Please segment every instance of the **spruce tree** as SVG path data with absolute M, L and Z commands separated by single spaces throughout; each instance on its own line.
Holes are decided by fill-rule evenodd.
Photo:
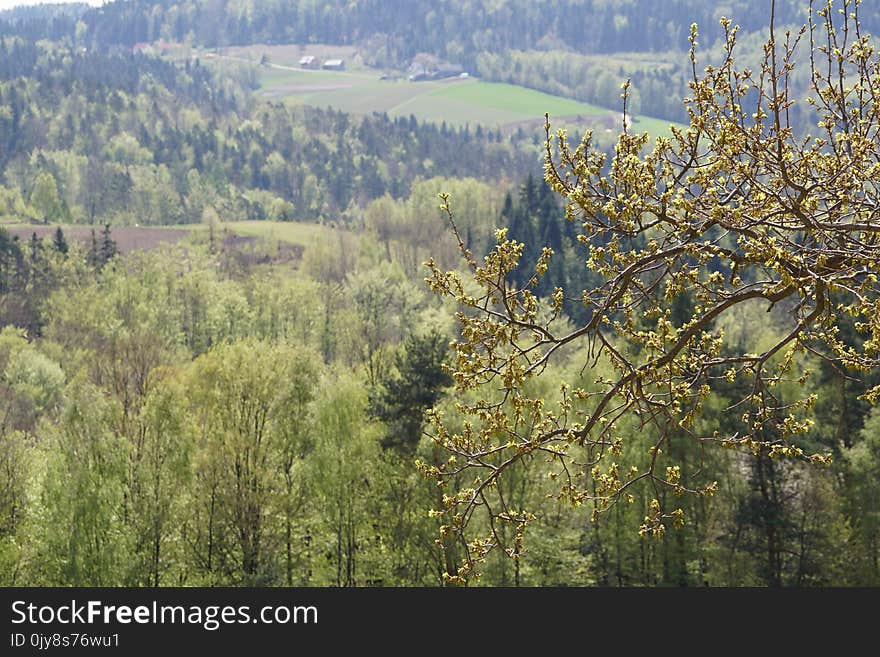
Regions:
M 117 255 L 118 249 L 116 242 L 112 238 L 110 224 L 104 224 L 104 228 L 102 232 L 102 237 L 99 254 L 100 258 L 100 263 L 102 267 L 105 265 Z
M 35 270 L 42 260 L 43 245 L 42 242 L 34 230 L 28 244 L 31 268 Z
M 54 233 L 53 242 L 53 246 L 57 252 L 65 256 L 66 256 L 69 250 L 69 247 L 62 229 L 59 225 Z
M 421 437 L 421 431 L 425 411 L 430 408 L 440 399 L 444 387 L 452 385 L 452 377 L 443 369 L 447 354 L 447 341 L 440 333 L 432 332 L 425 336 L 411 335 L 406 341 L 403 352 L 396 358 L 396 373 L 383 378 L 379 394 L 370 399 L 370 413 L 387 424 L 387 432 L 382 442 L 383 447 L 397 449 L 409 453 L 413 452 Z

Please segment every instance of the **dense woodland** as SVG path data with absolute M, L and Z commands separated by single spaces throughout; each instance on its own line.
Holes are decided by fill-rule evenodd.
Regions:
M 433 405 L 450 410 L 459 396 L 450 396 L 446 343 L 455 334 L 450 311 L 405 272 L 395 255 L 408 246 L 391 244 L 390 261 L 376 234 L 353 238 L 339 230 L 339 244 L 308 250 L 297 273 L 286 263 L 257 263 L 204 242 L 118 257 L 100 233 L 96 250 L 57 238 L 20 244 L 3 235 L 3 312 L 20 318 L 5 328 L 0 343 L 2 373 L 2 570 L 5 584 L 186 584 L 439 585 L 447 562 L 435 543 L 438 523 L 428 514 L 442 492 L 412 468 L 414 457 L 429 463 L 445 457 L 422 434 L 422 413 Z M 659 539 L 641 538 L 635 530 L 651 492 L 591 524 L 589 511 L 568 512 L 546 498 L 547 473 L 538 461 L 507 491 L 512 498 L 536 505 L 546 513 L 519 563 L 500 556 L 489 563 L 482 585 L 785 585 L 877 583 L 880 534 L 876 513 L 880 467 L 880 416 L 855 398 L 863 390 L 828 371 L 816 379 L 817 423 L 804 442 L 833 450 L 835 462 L 829 469 L 701 447 L 683 439 L 669 457 L 718 479 L 718 496 L 682 500 L 691 522 Z M 757 306 L 726 329 L 744 344 L 758 343 L 777 330 Z M 548 373 L 540 382 L 550 390 L 562 379 L 591 385 L 578 352 L 572 352 L 568 369 Z M 700 422 L 723 427 L 729 419 L 720 406 L 706 409 Z M 528 184 L 509 207 L 520 218 L 530 202 Z M 628 448 L 646 455 L 651 435 L 631 440 Z M 522 230 L 559 230 L 535 224 Z
M 452 0 L 442 2 L 309 0 L 258 2 L 247 0 L 194 0 L 187 2 L 116 1 L 96 10 L 76 9 L 64 14 L 46 17 L 30 9 L 8 14 L 7 21 L 0 20 L 0 34 L 17 34 L 34 41 L 46 38 L 100 51 L 160 40 L 210 48 L 257 43 L 323 43 L 356 45 L 364 62 L 382 68 L 405 69 L 416 54 L 427 53 L 455 63 L 490 80 L 510 82 L 618 109 L 620 82 L 631 77 L 635 111 L 680 122 L 687 119 L 679 100 L 688 93 L 687 37 L 692 23 L 699 24 L 701 46 L 716 50 L 722 35 L 719 18 L 734 15 L 746 36 L 742 56 L 751 63 L 759 53 L 767 18 L 766 0 L 735 0 L 718 4 L 687 0 L 645 3 L 634 0 L 569 0 L 564 2 L 513 0 L 489 3 Z M 802 0 L 780 0 L 776 8 L 778 24 L 797 27 L 806 21 L 807 9 Z M 878 15 L 867 12 L 862 18 L 864 30 L 880 32 Z M 795 117 L 794 122 L 800 129 L 810 129 L 805 117 Z M 795 81 L 805 91 L 806 79 Z
M 249 96 L 248 80 L 254 73 L 247 67 L 221 76 L 194 62 L 179 67 L 148 56 L 87 54 L 66 47 L 37 45 L 15 37 L 0 40 L 0 164 L 4 172 L 0 201 L 0 216 L 27 216 L 36 222 L 162 224 L 198 222 L 208 205 L 221 212 L 225 219 L 258 219 L 352 221 L 351 210 L 388 193 L 395 198 L 406 197 L 414 180 L 438 175 L 492 179 L 518 176 L 538 165 L 534 147 L 529 143 L 513 144 L 496 131 L 420 124 L 413 119 L 391 119 L 383 115 L 356 117 L 324 109 L 255 102 Z
M 722 9 L 754 31 L 763 25 L 762 3 L 740 0 L 716 8 L 701 2 L 483 2 L 136 2 L 51 16 L 31 11 L 7 14 L 0 26 L 0 223 L 93 224 L 92 242 L 70 241 L 59 227 L 51 238 L 17 239 L 0 225 L 0 585 L 197 585 L 438 586 L 459 555 L 437 543 L 443 489 L 420 475 L 413 462 L 438 464 L 449 457 L 425 435 L 424 411 L 434 406 L 450 416 L 470 392 L 453 392 L 448 343 L 459 336 L 452 305 L 427 291 L 423 262 L 432 256 L 445 267 L 458 267 L 457 244 L 436 204 L 439 190 L 451 193 L 461 237 L 478 256 L 489 252 L 496 227 L 524 245 L 524 268 L 510 273 L 512 284 L 524 284 L 545 245 L 557 253 L 535 294 L 549 297 L 557 286 L 588 290 L 597 280 L 559 198 L 542 180 L 536 142 L 477 128 L 456 129 L 378 115 L 358 117 L 323 109 L 266 103 L 252 96 L 255 72 L 131 55 L 132 43 L 162 39 L 211 47 L 247 43 L 327 42 L 363 44 L 377 64 L 401 66 L 422 50 L 461 63 L 492 79 L 508 80 L 615 107 L 620 84 L 601 72 L 605 55 L 635 50 L 661 54 L 685 48 L 688 25 L 696 20 L 712 43 Z M 831 451 L 833 465 L 822 467 L 730 450 L 706 449 L 682 436 L 663 457 L 681 465 L 681 476 L 718 480 L 717 496 L 681 498 L 688 523 L 653 539 L 636 532 L 655 492 L 643 489 L 593 523 L 589 509 L 567 509 L 548 497 L 550 469 L 539 458 L 503 484 L 511 503 L 541 510 L 526 550 L 516 561 L 494 553 L 477 584 L 493 586 L 648 585 L 880 585 L 880 412 L 857 397 L 877 381 L 876 371 L 858 381 L 806 356 L 801 366 L 814 369 L 815 424 L 801 439 L 805 448 Z M 323 222 L 334 230 L 292 260 L 268 239 L 246 253 L 224 237 L 222 223 L 242 219 Z M 684 59 L 657 68 L 647 56 L 621 64 L 643 113 L 680 119 Z M 744 306 L 723 328 L 742 349 L 756 349 L 782 332 L 785 307 Z M 205 224 L 186 241 L 145 252 L 119 253 L 113 232 L 124 225 Z M 571 344 L 564 364 L 548 368 L 531 394 L 558 389 L 562 380 L 589 389 L 606 371 L 587 369 L 584 349 Z M 633 427 L 625 458 L 646 463 L 654 437 Z M 732 389 L 702 411 L 701 424 L 723 428 L 733 421 L 722 400 Z M 561 323 L 584 321 L 584 305 L 567 298 Z M 801 20 L 802 2 L 781 3 L 785 21 Z
M 673 0 L 662 3 L 627 0 L 560 0 L 502 0 L 490 3 L 464 0 L 365 1 L 335 0 L 191 0 L 187 2 L 138 0 L 111 2 L 98 10 L 75 10 L 47 21 L 33 17 L 35 11 L 24 9 L 10 16 L 4 29 L 34 39 L 75 34 L 84 44 L 99 48 L 160 40 L 189 41 L 209 47 L 254 43 L 327 43 L 354 44 L 377 39 L 384 56 L 403 62 L 422 50 L 471 65 L 479 51 L 498 52 L 510 49 L 545 49 L 549 46 L 587 54 L 685 49 L 690 24 L 697 22 L 710 43 L 722 36 L 718 21 L 722 16 L 735 16 L 745 32 L 766 29 L 768 5 L 760 0 L 734 0 L 713 4 L 692 0 Z M 785 0 L 777 4 L 780 24 L 806 21 L 806 5 L 798 0 Z M 878 16 L 868 13 L 862 18 L 865 30 L 876 31 Z

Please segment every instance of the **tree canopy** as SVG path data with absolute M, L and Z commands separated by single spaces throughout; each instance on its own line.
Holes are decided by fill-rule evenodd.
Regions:
M 537 516 L 504 496 L 503 481 L 538 458 L 552 464 L 550 494 L 571 506 L 592 505 L 594 521 L 618 503 L 632 501 L 636 485 L 654 491 L 639 531 L 655 537 L 688 521 L 676 500 L 683 495 L 712 496 L 719 485 L 703 472 L 704 452 L 712 445 L 744 450 L 766 458 L 789 457 L 821 464 L 830 462 L 831 453 L 808 440 L 815 402 L 810 369 L 829 367 L 837 376 L 863 383 L 878 364 L 880 289 L 877 284 L 880 123 L 878 58 L 870 37 L 861 31 L 858 2 L 846 0 L 839 16 L 830 2 L 811 10 L 808 25 L 779 34 L 773 11 L 761 65 L 753 70 L 736 66 L 737 26 L 722 18 L 723 56 L 719 64 L 701 68 L 696 57 L 697 29 L 691 27 L 689 126 L 655 142 L 624 127 L 610 162 L 593 146 L 590 132 L 574 147 L 563 130 L 553 135 L 547 118 L 545 180 L 567 201 L 566 219 L 579 224 L 583 258 L 602 281 L 588 290 L 558 288 L 545 300 L 534 293 L 557 254 L 545 247 L 529 276 L 512 277 L 526 247 L 500 229 L 495 248 L 479 263 L 459 238 L 468 273 L 445 272 L 430 261 L 429 286 L 461 304 L 454 376 L 458 388 L 473 395 L 457 406 L 457 421 L 434 412 L 434 441 L 450 454 L 447 463 L 420 467 L 449 488 L 437 513 L 443 517 L 440 543 L 459 546 L 466 556 L 448 580 L 463 584 L 494 549 L 520 559 L 525 529 Z M 750 306 L 769 312 L 785 328 L 754 353 L 730 335 L 730 317 Z M 560 359 L 581 358 L 582 374 L 576 386 L 564 381 L 554 397 L 533 394 L 534 380 Z M 816 113 L 816 130 L 803 136 L 791 129 L 791 110 L 802 102 Z M 654 436 L 646 464 L 638 466 L 625 448 L 633 434 Z M 584 304 L 588 318 L 576 327 L 565 324 L 561 314 L 566 299 Z M 805 67 L 809 72 L 812 93 L 803 101 L 790 93 L 790 80 Z M 683 439 L 697 446 L 699 455 L 686 466 L 676 460 L 673 445 Z M 701 410 L 723 398 L 724 425 L 701 423 Z M 880 396 L 880 387 L 863 385 L 862 398 L 872 403 Z M 458 234 L 447 196 L 441 196 L 454 232 Z

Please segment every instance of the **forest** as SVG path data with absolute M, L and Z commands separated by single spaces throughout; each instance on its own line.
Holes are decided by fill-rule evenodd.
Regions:
M 30 41 L 46 39 L 104 51 L 163 40 L 215 48 L 249 44 L 326 43 L 358 45 L 367 63 L 378 68 L 404 68 L 419 54 L 429 53 L 473 71 L 488 80 L 511 82 L 611 108 L 619 109 L 619 83 L 631 77 L 635 112 L 644 107 L 650 115 L 675 121 L 687 120 L 679 99 L 688 93 L 689 68 L 685 56 L 690 24 L 700 25 L 700 39 L 711 55 L 722 40 L 719 18 L 734 16 L 742 29 L 743 62 L 752 66 L 759 56 L 769 15 L 765 0 L 735 0 L 719 3 L 684 0 L 645 3 L 634 0 L 568 0 L 564 1 L 506 0 L 488 3 L 478 1 L 372 0 L 365 2 L 308 0 L 257 2 L 251 0 L 177 1 L 133 0 L 109 3 L 97 11 L 82 5 L 72 12 L 39 15 L 24 7 L 16 20 L 0 21 L 0 34 L 20 35 Z M 779 24 L 795 29 L 808 19 L 808 4 L 800 0 L 778 0 L 775 10 Z M 875 13 L 863 12 L 861 19 L 863 30 L 877 33 L 880 21 Z M 812 127 L 807 117 L 795 117 L 794 124 L 803 130 Z M 792 82 L 805 92 L 809 81 L 797 75 Z
M 878 110 L 848 88 L 839 101 L 864 119 L 841 126 L 851 147 L 840 146 L 830 118 L 836 97 L 819 94 L 818 110 L 801 98 L 822 81 L 793 65 L 785 84 L 787 129 L 747 130 L 750 113 L 781 116 L 782 96 L 763 106 L 762 87 L 736 87 L 726 16 L 742 26 L 735 66 L 785 71 L 762 47 L 769 20 L 764 2 L 504 1 L 387 2 L 204 0 L 172 1 L 118 0 L 95 10 L 82 5 L 0 12 L 0 586 L 880 586 L 880 415 L 877 399 L 876 189 L 857 176 L 878 167 Z M 545 130 L 462 127 L 260 99 L 260 64 L 219 65 L 204 55 L 225 46 L 255 44 L 357 44 L 367 67 L 405 69 L 415 55 L 428 52 L 483 76 L 621 110 L 621 79 L 629 110 L 691 125 L 665 139 L 624 133 L 616 143 Z M 661 373 L 624 391 L 595 441 L 575 440 L 568 414 L 589 419 L 606 390 L 655 354 Z M 295 249 L 276 236 L 242 237 L 235 229 L 239 221 L 320 225 L 322 237 Z M 861 88 L 880 91 L 868 36 L 843 46 Z M 127 247 L 125 232 L 134 226 L 186 228 L 183 238 L 140 250 Z M 807 21 L 808 6 L 789 0 L 775 3 L 777 30 Z M 133 45 L 163 40 L 185 45 L 186 57 L 133 52 Z M 689 60 L 689 34 L 701 57 L 726 73 L 701 77 Z M 796 149 L 820 120 L 830 133 L 826 142 Z M 533 362 L 531 348 L 599 326 L 589 340 L 559 339 Z M 877 14 L 864 10 L 859 29 L 877 31 Z M 699 163 L 709 152 L 746 165 Z M 565 435 L 566 448 L 537 439 Z M 677 179 L 671 162 L 694 177 Z M 628 273 L 657 256 L 638 277 Z M 72 238 L 82 225 L 91 239 Z

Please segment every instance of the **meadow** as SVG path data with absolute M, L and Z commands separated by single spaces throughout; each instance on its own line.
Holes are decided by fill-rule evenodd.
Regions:
M 228 230 L 239 236 L 263 238 L 305 248 L 317 242 L 329 242 L 333 233 L 338 229 L 314 223 L 287 222 L 263 220 L 251 220 L 223 224 L 223 229 Z
M 511 131 L 523 126 L 534 128 L 544 124 L 544 113 L 549 113 L 556 127 L 591 127 L 615 133 L 623 126 L 621 112 L 511 84 L 484 81 L 473 77 L 410 82 L 402 72 L 385 72 L 362 65 L 354 48 L 315 46 L 254 46 L 229 48 L 222 57 L 240 61 L 258 62 L 265 56 L 268 63 L 260 68 L 258 93 L 265 98 L 356 113 L 384 112 L 393 117 L 414 115 L 419 120 L 461 127 L 468 125 Z M 299 68 L 298 61 L 301 54 L 314 54 L 319 57 L 339 57 L 346 60 L 347 70 L 330 71 Z M 637 115 L 632 118 L 635 129 L 655 135 L 669 134 L 668 121 Z
M 309 223 L 255 220 L 222 223 L 217 232 L 217 239 L 223 241 L 229 238 L 252 238 L 285 244 L 303 249 L 316 243 L 329 243 L 338 230 L 321 224 Z M 177 243 L 191 236 L 206 240 L 208 228 L 205 224 L 184 224 L 171 226 L 112 226 L 111 235 L 121 253 L 137 250 L 149 251 L 164 243 Z M 5 223 L 0 226 L 24 243 L 35 233 L 41 239 L 51 239 L 59 225 Z M 103 227 L 78 224 L 60 224 L 67 240 L 87 244 L 94 228 L 96 238 L 100 241 Z

